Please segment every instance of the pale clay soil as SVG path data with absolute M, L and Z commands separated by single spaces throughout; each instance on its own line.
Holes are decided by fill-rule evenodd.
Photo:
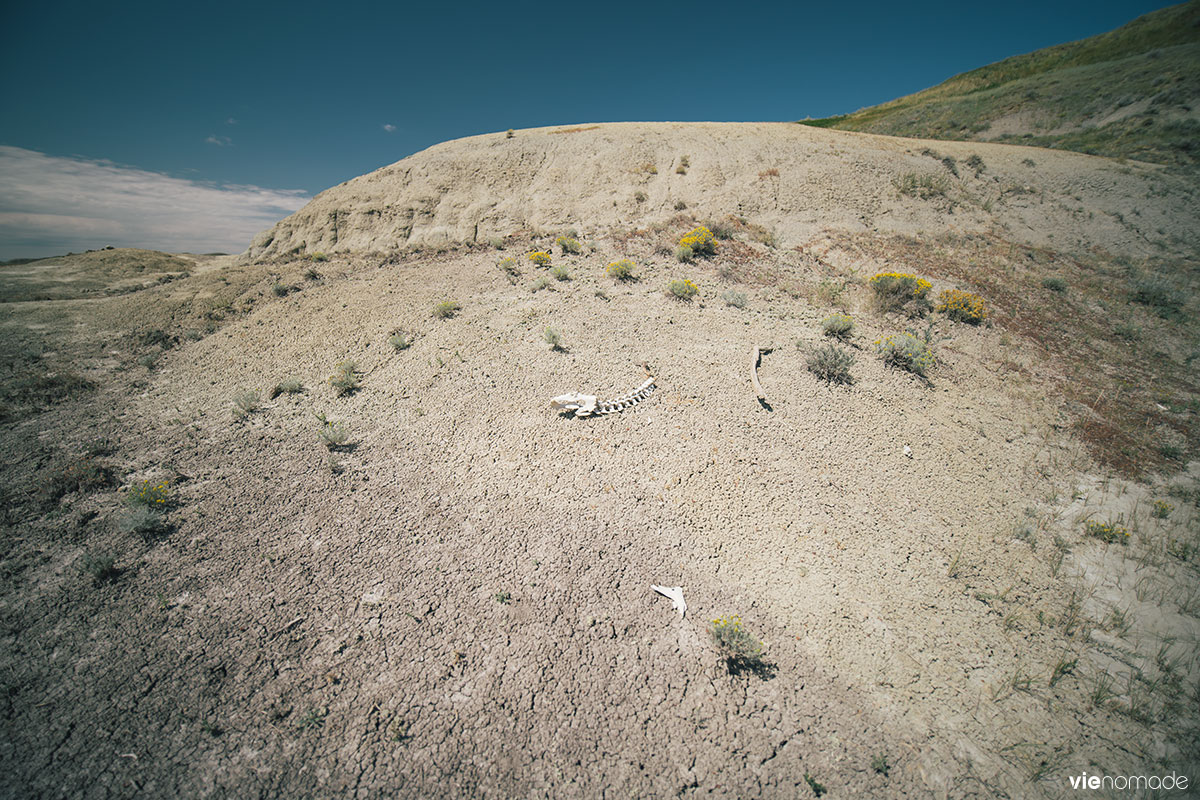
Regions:
M 881 364 L 871 342 L 910 323 L 870 311 L 867 287 L 853 284 L 838 303 L 855 316 L 853 385 L 826 386 L 804 368 L 830 306 L 765 284 L 738 285 L 718 276 L 722 257 L 685 266 L 659 248 L 668 233 L 626 239 L 629 230 L 671 218 L 681 198 L 698 218 L 736 212 L 777 233 L 779 246 L 741 245 L 786 280 L 815 284 L 812 256 L 847 278 L 913 265 L 862 262 L 823 230 L 869 235 L 976 230 L 1062 250 L 1195 255 L 1193 187 L 1151 166 L 1002 145 L 902 140 L 789 126 L 657 123 L 554 134 L 549 129 L 452 141 L 324 193 L 239 258 L 205 259 L 191 277 L 122 297 L 0 306 L 4 337 L 45 334 L 102 384 L 95 395 L 4 426 L 0 442 L 16 496 L 34 485 L 53 457 L 105 434 L 127 481 L 171 477 L 178 491 L 169 534 L 147 541 L 119 530 L 120 492 L 68 498 L 47 516 L 11 511 L 5 516 L 0 653 L 6 732 L 0 739 L 0 792 L 13 797 L 810 797 L 814 779 L 833 797 L 1065 797 L 1068 774 L 1178 772 L 1196 777 L 1197 562 L 1170 556 L 1171 542 L 1197 542 L 1197 509 L 1178 499 L 1166 520 L 1151 517 L 1151 501 L 1200 481 L 1200 468 L 1135 484 L 1105 475 L 1071 436 L 1037 355 L 1000 328 L 940 323 L 939 361 L 927 382 Z M 237 310 L 211 334 L 169 350 L 150 372 L 114 343 L 134 326 L 195 326 L 199 307 L 228 296 Z M 624 414 L 578 421 L 551 411 L 549 398 L 572 390 L 611 397 L 640 385 L 645 364 L 659 384 L 651 398 Z M 930 201 L 900 196 L 890 182 L 897 172 L 941 169 L 922 147 L 987 164 Z M 764 669 L 730 675 L 707 633 L 710 619 L 732 614 L 766 644 Z M 522 257 L 571 225 L 595 251 L 554 257 L 573 277 L 535 292 L 541 272 Z M 239 389 L 266 390 L 288 377 L 305 384 L 237 421 L 230 400 Z M 1134 531 L 1127 546 L 1084 537 L 1084 521 L 1118 516 Z M 353 446 L 332 456 L 318 441 L 318 413 L 348 426 Z M 83 555 L 112 552 L 123 574 L 99 586 L 80 571 Z M 326 380 L 348 358 L 361 370 L 362 390 L 339 398 Z M 748 381 L 752 347 L 773 347 L 758 371 L 771 411 L 759 405 Z M 513 235 L 508 249 L 403 250 Z M 690 609 L 683 620 L 649 585 L 682 586 Z M 702 288 L 691 304 L 664 295 L 668 280 L 688 277 Z M 628 254 L 641 280 L 616 284 L 603 266 Z M 313 281 L 291 249 L 335 254 Z M 434 319 L 433 304 L 451 298 L 463 306 L 454 319 Z M 566 351 L 553 352 L 542 338 L 547 325 L 561 331 Z M 514 283 L 495 264 L 509 254 L 522 261 Z M 386 339 L 401 327 L 414 344 L 396 353 Z M 729 288 L 748 294 L 745 310 L 720 300 Z M 303 290 L 273 296 L 276 280 Z

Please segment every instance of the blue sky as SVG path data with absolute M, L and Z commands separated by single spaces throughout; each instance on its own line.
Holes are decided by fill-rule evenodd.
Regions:
M 4 4 L 0 20 L 0 259 L 120 244 L 175 250 L 242 250 L 255 232 L 300 206 L 312 194 L 444 140 L 504 129 L 589 122 L 644 120 L 782 121 L 844 113 L 931 86 L 957 73 L 1023 52 L 1100 33 L 1169 3 L 1108 0 L 989 3 L 912 2 L 808 3 L 503 3 L 469 4 L 325 2 L 49 2 Z M 114 209 L 107 187 L 118 174 L 124 178 L 120 209 Z M 158 210 L 153 220 L 134 213 L 139 202 Z M 177 193 L 179 220 L 164 219 Z

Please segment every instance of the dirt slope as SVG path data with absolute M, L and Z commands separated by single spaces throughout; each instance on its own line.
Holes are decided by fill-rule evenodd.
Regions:
M 510 139 L 500 133 L 447 142 L 320 193 L 312 202 L 255 239 L 247 254 L 253 260 L 315 253 L 395 253 L 407 248 L 479 242 L 523 232 L 573 227 L 585 233 L 641 227 L 670 218 L 684 208 L 702 218 L 736 213 L 772 231 L 783 246 L 795 245 L 830 227 L 858 232 L 999 231 L 1014 241 L 1077 252 L 1094 247 L 1134 255 L 1195 249 L 1198 234 L 1186 201 L 1195 187 L 1190 182 L 1144 165 L 1120 163 L 1074 154 L 991 145 L 917 141 L 841 133 L 788 124 L 710 123 L 624 123 L 522 131 Z M 905 179 L 933 182 L 925 203 L 901 192 Z M 975 155 L 983 168 L 947 166 L 946 157 L 965 162 Z
M 0 739 L 0 787 L 11 796 L 381 797 L 828 796 L 1057 797 L 1077 773 L 1197 775 L 1200 734 L 1200 464 L 1196 464 L 1195 244 L 1188 183 L 1155 167 L 1018 147 L 932 144 L 785 125 L 608 125 L 566 134 L 523 131 L 448 143 L 325 193 L 256 242 L 252 258 L 217 260 L 176 281 L 120 296 L 0 306 L 6 340 L 41 342 L 28 367 L 52 374 L 72 361 L 96 386 L 87 397 L 13 415 L 0 430 L 5 465 L 0 651 L 6 736 Z M 934 287 L 986 291 L 994 326 L 877 310 L 867 277 L 891 269 L 926 275 Z M 635 410 L 589 421 L 555 414 L 549 398 L 572 390 L 612 397 L 641 383 L 648 365 L 659 389 Z M 834 310 L 853 315 L 851 384 L 828 385 L 805 368 Z M 709 635 L 709 620 L 733 614 L 767 647 L 761 666 L 731 673 Z M 883 364 L 873 342 L 908 328 L 933 343 L 938 360 L 926 379 Z M 172 487 L 165 530 L 130 531 L 128 497 L 144 480 Z M 673 245 L 705 216 L 728 228 L 713 257 L 680 264 Z M 1106 469 L 1104 450 L 1163 453 L 1135 482 Z M 1130 440 L 1085 440 L 1075 422 L 1115 414 Z M 1153 306 L 1137 290 L 1146 272 L 1180 289 Z M 343 360 L 355 361 L 359 390 L 340 395 L 329 380 Z M 750 390 L 751 347 L 770 346 L 759 372 L 770 410 Z M 690 609 L 682 620 L 650 584 L 682 586 Z M 322 419 L 346 427 L 348 443 L 333 452 L 321 443 Z M 1108 544 L 1087 532 L 1087 522 L 1112 522 L 1130 533 Z M 605 266 L 631 257 L 638 281 L 613 281 Z M 581 252 L 565 255 L 554 241 L 574 222 Z M 664 291 L 684 277 L 700 287 L 690 302 Z M 551 249 L 561 281 L 525 255 Z M 295 247 L 332 254 L 327 262 L 286 258 Z M 237 414 L 234 400 L 250 389 L 259 406 Z M 79 463 L 112 471 L 80 483 Z M 905 173 L 946 178 L 912 188 Z M 447 300 L 462 307 L 447 319 L 432 312 Z M 412 343 L 399 351 L 388 339 L 399 328 Z M 288 378 L 303 390 L 271 395 Z

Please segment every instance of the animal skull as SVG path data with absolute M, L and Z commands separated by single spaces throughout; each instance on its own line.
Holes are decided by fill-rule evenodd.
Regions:
M 574 411 L 577 417 L 588 417 L 595 413 L 598 401 L 597 396 L 587 395 L 577 393 L 569 393 L 552 398 L 551 403 L 552 408 L 564 411 Z

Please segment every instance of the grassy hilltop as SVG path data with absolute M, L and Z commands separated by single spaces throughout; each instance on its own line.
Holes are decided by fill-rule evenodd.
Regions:
M 808 125 L 889 135 L 939 139 L 1004 142 L 1058 148 L 1111 157 L 1123 157 L 1195 169 L 1198 164 L 1200 132 L 1196 101 L 1200 91 L 1200 3 L 1195 0 L 1142 16 L 1112 32 L 1015 56 L 953 77 L 932 88 L 845 115 L 803 122 Z

